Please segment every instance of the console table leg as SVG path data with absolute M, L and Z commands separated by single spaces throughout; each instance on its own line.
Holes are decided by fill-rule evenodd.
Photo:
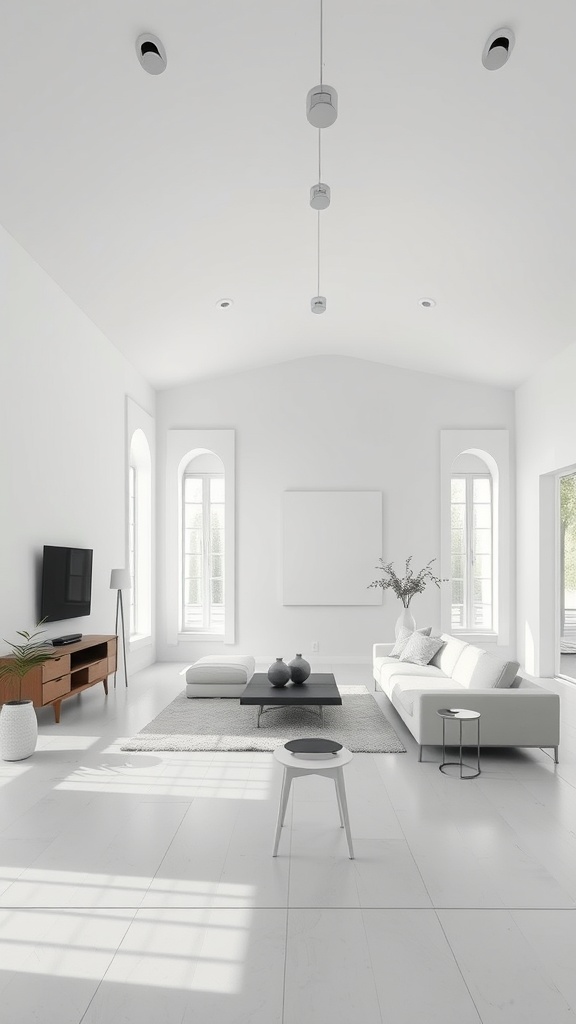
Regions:
M 57 725 L 60 721 L 60 715 L 61 701 L 57 701 L 53 705 L 55 718 L 55 722 Z

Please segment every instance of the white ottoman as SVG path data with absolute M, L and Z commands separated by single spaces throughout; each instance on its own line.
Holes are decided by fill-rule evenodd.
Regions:
M 203 697 L 239 697 L 255 670 L 255 660 L 253 656 L 237 655 L 214 655 L 202 657 L 186 670 L 186 692 L 188 698 Z

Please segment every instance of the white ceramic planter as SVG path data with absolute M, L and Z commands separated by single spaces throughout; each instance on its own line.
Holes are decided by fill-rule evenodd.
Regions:
M 15 761 L 25 759 L 32 755 L 36 747 L 38 731 L 36 714 L 31 699 L 22 701 L 9 701 L 3 704 L 0 714 L 0 757 L 7 761 Z
M 402 611 L 395 625 L 395 636 L 398 637 L 399 633 L 402 628 L 406 628 L 414 631 L 416 627 L 416 622 L 409 608 L 403 608 Z

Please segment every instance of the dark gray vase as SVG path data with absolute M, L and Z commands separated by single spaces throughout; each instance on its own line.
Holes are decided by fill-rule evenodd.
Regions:
M 270 667 L 267 674 L 271 685 L 277 687 L 282 687 L 291 679 L 291 669 L 284 663 L 282 658 L 277 658 L 275 662 Z
M 291 678 L 294 683 L 299 684 L 304 683 L 311 673 L 311 665 L 304 659 L 303 659 L 301 654 L 297 654 L 295 658 L 288 664 L 291 674 Z

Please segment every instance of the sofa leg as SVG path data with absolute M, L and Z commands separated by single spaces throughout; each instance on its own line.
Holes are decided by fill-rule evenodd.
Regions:
M 554 752 L 554 763 L 558 764 L 559 763 L 558 754 L 558 746 L 556 746 L 553 748 Z
M 422 759 L 423 745 L 419 745 L 419 752 L 418 761 L 422 763 Z

